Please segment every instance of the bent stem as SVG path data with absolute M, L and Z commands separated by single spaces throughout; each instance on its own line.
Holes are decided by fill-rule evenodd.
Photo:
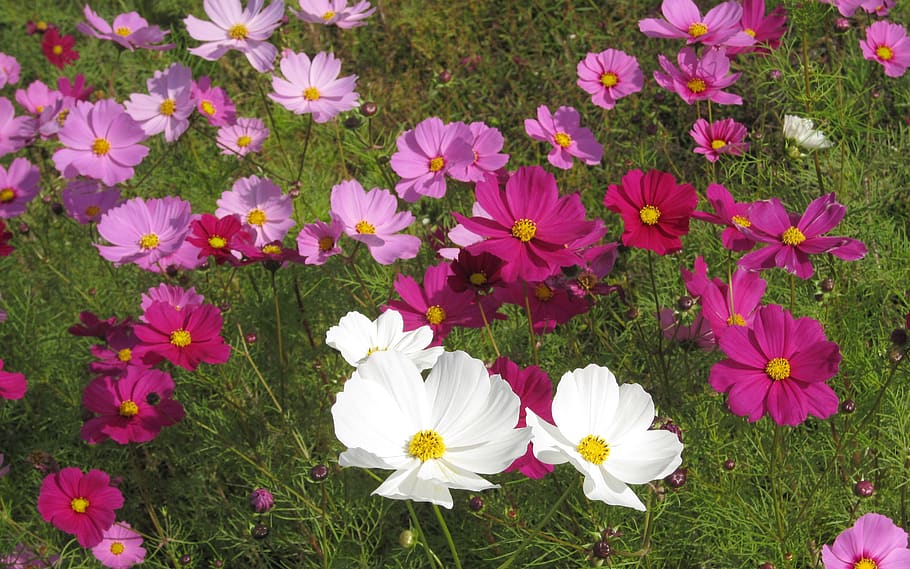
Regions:
M 451 552 L 456 569 L 462 569 L 461 563 L 450 531 L 437 504 L 433 503 L 433 509 L 442 529 Z
M 497 358 L 501 355 L 497 345 L 494 337 L 484 309 L 482 303 L 478 297 L 477 302 L 485 328 L 493 348 L 496 354 Z
M 569 484 L 558 499 L 551 507 L 540 522 L 530 531 L 533 533 L 539 533 L 565 501 L 572 490 L 572 485 Z M 512 565 L 520 554 L 521 554 L 533 540 L 524 540 L 521 546 L 503 563 L 496 569 L 506 569 Z

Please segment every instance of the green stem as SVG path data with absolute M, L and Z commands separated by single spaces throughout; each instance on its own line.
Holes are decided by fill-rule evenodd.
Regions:
M 422 544 L 428 559 L 430 566 L 435 566 L 444 567 L 444 566 L 429 546 L 425 538 L 425 535 L 421 527 L 420 523 L 413 506 L 410 500 L 404 500 L 412 522 L 416 528 L 418 533 L 418 541 Z
M 774 497 L 774 510 L 777 529 L 777 536 L 781 547 L 783 547 L 786 536 L 786 531 L 783 513 L 783 500 L 781 467 L 785 459 L 783 448 L 783 443 L 785 435 L 784 426 L 775 424 L 771 452 L 769 453 L 771 486 L 772 485 Z
M 543 518 L 534 528 L 531 532 L 538 533 L 548 523 L 550 519 L 562 505 L 568 497 L 572 489 L 572 484 L 566 486 L 562 494 L 550 508 Z M 533 542 L 530 540 L 524 540 L 519 548 L 515 550 L 511 556 L 496 569 L 506 569 L 512 565 L 520 554 Z
M 271 284 L 273 295 L 273 301 L 275 309 L 276 321 L 276 328 L 277 344 L 279 359 L 279 375 L 280 395 L 282 401 L 286 400 L 285 375 L 286 363 L 286 358 L 283 347 L 281 314 L 275 275 L 275 271 L 271 271 Z
M 539 357 L 536 340 L 534 332 L 532 316 L 529 301 L 529 297 L 527 288 L 527 284 L 524 284 L 525 300 L 525 304 L 529 334 L 529 339 L 534 357 L 535 365 L 539 366 Z
M 651 288 L 653 299 L 655 306 L 655 312 L 658 331 L 657 335 L 658 341 L 658 367 L 660 371 L 663 385 L 666 392 L 670 394 L 668 374 L 665 365 L 663 347 L 663 331 L 660 324 L 660 309 L 661 311 L 653 261 L 653 252 L 648 250 L 648 265 Z
M 309 114 L 308 117 L 302 152 L 301 153 L 297 174 L 295 178 L 295 183 L 300 181 L 302 174 L 311 134 L 313 123 L 312 114 Z
M 451 552 L 456 569 L 462 569 L 461 563 L 451 533 L 437 504 L 433 503 L 433 509 L 442 529 Z
M 809 40 L 807 30 L 804 30 L 802 36 L 802 62 L 805 92 L 806 92 L 806 112 L 811 115 L 812 111 L 811 96 L 811 84 L 809 66 L 809 61 L 808 46 Z M 813 160 L 820 192 L 822 194 L 824 194 L 824 184 L 819 160 L 817 152 L 813 152 Z
M 339 155 L 343 173 L 345 179 L 349 178 L 349 174 L 346 165 L 345 153 L 344 153 L 342 141 L 342 132 L 337 120 L 334 121 L 336 132 L 336 137 Z
M 497 358 L 501 355 L 497 345 L 485 312 L 482 302 L 478 298 L 477 303 L 480 310 L 485 329 L 488 335 L 489 339 L 496 354 Z

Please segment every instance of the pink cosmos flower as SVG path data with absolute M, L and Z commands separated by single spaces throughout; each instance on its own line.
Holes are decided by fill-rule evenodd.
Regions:
M 57 135 L 64 148 L 58 149 L 53 156 L 54 164 L 64 177 L 73 178 L 78 175 L 99 179 L 109 186 L 128 180 L 134 175 L 134 167 L 140 163 L 150 150 L 140 144 L 146 136 L 141 126 L 128 115 L 122 106 L 110 99 L 104 99 L 94 104 L 79 101 L 67 116 L 65 123 Z
M 300 11 L 290 10 L 296 17 L 305 22 L 327 25 L 335 25 L 343 29 L 349 29 L 360 26 L 365 25 L 364 20 L 373 14 L 377 10 L 367 1 L 361 1 L 352 6 L 348 6 L 347 0 L 298 0 Z
M 711 162 L 716 162 L 721 154 L 740 155 L 747 150 L 749 145 L 743 141 L 747 134 L 746 127 L 730 118 L 716 121 L 709 123 L 704 119 L 698 118 L 694 124 L 692 129 L 689 133 L 696 143 L 695 153 L 702 154 Z
M 82 311 L 79 315 L 80 324 L 74 325 L 68 328 L 68 332 L 73 335 L 83 337 L 96 337 L 101 340 L 105 340 L 110 333 L 117 329 L 124 328 L 128 328 L 132 326 L 131 321 L 129 317 L 117 324 L 117 317 L 111 317 L 105 320 L 101 320 L 98 316 L 91 312 L 87 311 Z
M 130 524 L 125 522 L 117 522 L 104 532 L 102 541 L 91 549 L 94 556 L 103 566 L 113 569 L 128 569 L 134 565 L 143 563 L 147 552 L 142 546 L 144 540 L 140 534 L 132 530 Z
M 285 78 L 273 76 L 272 81 L 273 92 L 269 94 L 270 98 L 296 114 L 312 113 L 314 122 L 325 123 L 341 112 L 356 108 L 359 95 L 354 91 L 357 75 L 338 77 L 341 70 L 341 60 L 335 58 L 333 54 L 324 52 L 317 53 L 312 60 L 304 53 L 286 52 L 281 59 L 280 68 Z
M 17 89 L 15 95 L 16 101 L 30 113 L 38 116 L 47 107 L 52 107 L 56 101 L 62 99 L 62 95 L 59 91 L 50 89 L 48 86 L 39 80 L 35 80 L 25 89 Z
M 146 269 L 152 272 L 163 273 L 176 270 L 186 270 L 191 271 L 199 268 L 205 263 L 205 259 L 199 257 L 200 249 L 185 239 L 189 233 L 192 222 L 196 220 L 199 216 L 198 214 L 191 214 L 189 223 L 185 229 L 183 240 L 175 251 L 162 257 L 156 264 L 150 266 Z
M 883 21 L 876 21 L 867 28 L 865 39 L 859 42 L 865 59 L 878 62 L 884 67 L 885 74 L 890 77 L 899 77 L 903 75 L 910 64 L 910 41 L 907 37 L 906 29 L 902 25 Z
M 750 238 L 769 244 L 739 259 L 739 266 L 754 271 L 776 267 L 781 267 L 803 279 L 809 279 L 815 271 L 809 258 L 809 254 L 830 253 L 843 260 L 857 260 L 863 258 L 867 251 L 866 246 L 856 239 L 821 235 L 835 227 L 845 215 L 846 207 L 837 202 L 833 192 L 812 201 L 802 216 L 788 212 L 777 198 L 754 203 L 749 210 L 750 226 L 743 230 Z
M 577 315 L 587 312 L 591 306 L 589 298 L 581 298 L 571 294 L 563 279 L 552 279 L 536 282 L 513 281 L 505 288 L 496 291 L 494 295 L 499 301 L 519 306 L 522 312 L 529 310 L 531 323 L 534 332 L 539 335 L 553 332 L 556 326 L 567 322 Z
M 482 181 L 486 173 L 492 173 L 504 167 L 509 159 L 509 155 L 501 152 L 504 142 L 503 136 L 498 129 L 488 126 L 482 122 L 474 122 L 468 125 L 471 136 L 470 142 L 473 155 L 473 161 L 469 163 L 461 162 L 453 164 L 447 173 L 454 179 L 466 182 L 470 181 L 474 182 Z
M 8 84 L 13 85 L 18 83 L 21 67 L 19 63 L 15 57 L 8 55 L 4 53 L 0 53 L 0 88 L 4 87 Z
M 719 338 L 719 346 L 728 358 L 717 363 L 711 368 L 709 382 L 716 391 L 728 394 L 728 406 L 734 414 L 747 417 L 751 423 L 768 413 L 776 424 L 795 426 L 803 422 L 809 414 L 824 419 L 835 413 L 838 407 L 838 396 L 825 382 L 837 373 L 841 356 L 837 344 L 826 340 L 822 327 L 816 320 L 806 317 L 796 319 L 778 305 L 767 305 L 757 311 L 752 328 L 732 326 Z
M 623 177 L 621 185 L 610 185 L 604 199 L 604 204 L 608 209 L 621 215 L 624 223 L 622 239 L 624 245 L 651 250 L 659 255 L 663 255 L 681 250 L 682 244 L 680 237 L 689 232 L 689 221 L 697 202 L 697 194 L 690 184 L 677 185 L 675 179 L 671 174 L 652 169 L 646 174 L 637 169 L 628 171 Z
M 690 105 L 699 100 L 709 100 L 719 104 L 742 104 L 742 98 L 738 95 L 722 91 L 739 79 L 740 73 L 729 73 L 730 61 L 723 48 L 706 49 L 702 58 L 698 58 L 693 47 L 684 47 L 679 53 L 677 58 L 679 70 L 663 55 L 658 56 L 659 62 L 664 72 L 654 71 L 654 78 L 661 87 L 669 91 L 676 92 L 684 101 Z
M 697 313 L 689 325 L 682 324 L 678 314 L 668 308 L 662 308 L 658 316 L 664 338 L 672 342 L 676 342 L 687 348 L 696 347 L 705 351 L 712 351 L 716 344 L 716 337 L 710 324 L 702 312 Z
M 355 180 L 347 180 L 333 187 L 330 199 L 330 213 L 342 223 L 345 233 L 350 237 L 367 245 L 373 258 L 380 264 L 387 265 L 398 259 L 410 259 L 417 255 L 421 242 L 417 236 L 397 234 L 413 223 L 414 215 L 407 211 L 397 212 L 397 199 L 386 189 L 373 188 L 368 192 Z
M 147 368 L 148 367 L 134 351 L 138 341 L 132 330 L 132 323 L 127 326 L 115 328 L 108 333 L 105 339 L 107 343 L 92 345 L 89 352 L 98 360 L 90 363 L 88 368 L 91 372 L 118 379 L 131 367 Z
M 828 3 L 833 4 L 844 17 L 848 18 L 853 16 L 857 10 L 861 8 L 868 14 L 875 14 L 880 17 L 886 16 L 892 7 L 896 4 L 896 0 L 820 0 L 824 3 Z
M 500 357 L 489 367 L 489 374 L 499 374 L 509 385 L 515 394 L 519 396 L 521 403 L 518 420 L 516 428 L 526 427 L 526 420 L 527 410 L 531 409 L 536 415 L 552 423 L 552 413 L 553 385 L 546 372 L 537 366 L 529 366 L 523 369 L 519 368 L 517 364 L 505 357 Z M 517 459 L 507 468 L 505 472 L 518 471 L 529 478 L 536 479 L 542 478 L 554 470 L 554 466 L 540 461 L 533 455 L 533 442 L 528 442 L 528 452 Z
M 565 245 L 591 232 L 595 223 L 585 220 L 586 212 L 577 193 L 561 197 L 554 176 L 537 166 L 519 168 L 508 180 L 502 191 L 495 176 L 489 175 L 475 186 L 475 194 L 478 205 L 491 217 L 476 216 L 469 218 L 457 213 L 452 214 L 467 230 L 485 238 L 467 248 L 473 253 L 489 252 L 507 262 L 502 269 L 503 279 L 509 282 L 517 280 L 538 281 L 545 279 L 560 268 L 576 264 L 579 257 Z
M 305 225 L 301 230 L 296 239 L 299 253 L 306 258 L 305 264 L 312 265 L 323 265 L 329 257 L 342 253 L 337 241 L 344 232 L 344 225 L 341 220 L 333 216 L 330 223 L 318 220 L 311 224 Z
M 390 301 L 380 309 L 383 311 L 391 309 L 398 311 L 403 318 L 405 331 L 414 330 L 422 326 L 428 326 L 433 330 L 434 336 L 430 346 L 439 346 L 455 326 L 478 328 L 485 326 L 472 292 L 455 293 L 447 284 L 448 277 L 452 274 L 448 263 L 444 262 L 437 265 L 427 267 L 423 277 L 422 287 L 411 277 L 399 274 L 394 281 L 394 288 L 401 297 L 401 301 Z M 488 320 L 492 319 L 492 315 L 488 315 Z
M 25 213 L 28 203 L 37 195 L 40 190 L 39 186 L 40 176 L 38 168 L 24 158 L 15 158 L 7 169 L 0 165 L 0 218 L 7 219 Z
M 752 225 L 748 217 L 748 212 L 751 204 L 744 202 L 736 202 L 730 192 L 723 185 L 712 183 L 707 188 L 706 193 L 709 204 L 714 208 L 715 214 L 697 211 L 692 213 L 692 217 L 709 223 L 727 226 L 721 235 L 723 246 L 727 249 L 733 251 L 748 251 L 754 247 L 755 241 L 743 232 L 741 228 L 748 228 Z
M 85 83 L 85 77 L 80 73 L 75 75 L 72 81 L 66 77 L 59 77 L 57 81 L 57 88 L 65 99 L 69 99 L 82 101 L 86 101 L 94 90 L 94 87 Z
M 708 278 L 706 265 L 702 257 L 698 257 L 695 262 L 695 269 L 692 273 L 685 268 L 681 269 L 683 280 L 690 295 L 698 298 L 702 308 L 701 313 L 708 322 L 716 337 L 722 336 L 730 327 L 741 326 L 750 327 L 763 297 L 767 284 L 758 273 L 739 269 L 733 273 L 730 284 Z
M 504 285 L 501 276 L 501 270 L 505 262 L 496 256 L 486 252 L 475 255 L 466 249 L 462 249 L 455 260 L 451 264 L 452 273 L 448 279 L 448 286 L 455 292 L 471 291 L 477 296 L 482 296 L 489 293 L 494 289 Z
M 853 526 L 845 530 L 838 535 L 833 545 L 822 545 L 822 560 L 825 569 L 898 569 L 910 567 L 910 550 L 907 546 L 908 534 L 887 517 L 876 513 L 869 513 L 858 518 Z
M 164 131 L 166 142 L 175 142 L 189 126 L 188 118 L 194 108 L 191 96 L 192 73 L 189 68 L 178 63 L 174 63 L 164 71 L 155 71 L 153 78 L 147 81 L 149 95 L 134 93 L 124 104 L 127 112 L 142 128 L 148 137 Z
M 85 422 L 81 430 L 81 437 L 90 444 L 98 444 L 109 438 L 120 444 L 148 442 L 156 438 L 162 428 L 176 424 L 186 415 L 181 403 L 172 399 L 175 386 L 172 377 L 166 372 L 134 366 L 128 366 L 124 375 L 118 379 L 107 376 L 96 378 L 86 387 L 83 396 L 83 406 L 96 415 Z
M 700 43 L 709 46 L 751 46 L 754 42 L 753 37 L 743 32 L 740 26 L 740 21 L 742 14 L 742 5 L 734 0 L 724 2 L 714 7 L 703 17 L 693 0 L 663 0 L 661 9 L 665 19 L 644 19 L 639 22 L 639 30 L 649 37 L 687 39 L 687 44 Z
M 119 189 L 103 187 L 97 180 L 75 180 L 68 183 L 61 195 L 63 204 L 69 215 L 82 224 L 98 222 L 102 215 L 114 207 L 119 203 L 121 194 Z
M 95 13 L 87 4 L 84 8 L 84 14 L 87 21 L 77 24 L 76 29 L 82 33 L 99 39 L 112 41 L 121 47 L 132 51 L 137 48 L 160 51 L 172 49 L 176 44 L 152 45 L 163 41 L 169 31 L 163 31 L 157 26 L 149 26 L 148 22 L 136 12 L 123 13 L 115 17 L 111 26 Z
M 192 82 L 191 93 L 191 98 L 195 102 L 198 112 L 204 116 L 212 126 L 226 126 L 233 125 L 236 120 L 236 109 L 234 104 L 223 88 L 211 86 L 211 78 L 204 76 Z
M 239 159 L 251 152 L 255 153 L 261 151 L 263 142 L 268 138 L 270 131 L 261 119 L 255 118 L 241 118 L 236 119 L 235 124 L 219 128 L 216 140 L 217 144 L 223 149 L 222 154 L 235 156 Z
M 35 118 L 27 116 L 15 117 L 15 110 L 12 103 L 6 97 L 0 97 L 0 157 L 24 148 L 34 136 L 37 129 L 37 122 Z
M 249 0 L 246 9 L 241 10 L 241 0 L 204 0 L 204 9 L 211 22 L 202 20 L 190 15 L 185 18 L 184 22 L 191 37 L 204 43 L 198 47 L 188 50 L 193 54 L 210 61 L 215 61 L 231 50 L 237 50 L 244 54 L 253 67 L 260 73 L 272 70 L 277 52 L 277 48 L 267 41 L 279 26 L 284 15 L 284 0 L 275 0 L 263 10 L 264 0 Z
M 740 23 L 743 31 L 755 40 L 755 44 L 750 47 L 728 47 L 727 51 L 728 55 L 752 52 L 761 53 L 768 53 L 780 46 L 782 36 L 786 31 L 786 10 L 783 5 L 779 5 L 772 9 L 770 13 L 765 15 L 765 0 L 742 0 L 742 17 Z
M 229 358 L 231 349 L 220 335 L 223 323 L 220 310 L 214 306 L 205 304 L 178 309 L 164 302 L 153 302 L 144 312 L 143 317 L 146 323 L 136 325 L 134 331 L 142 344 L 135 349 L 144 357 L 146 362 L 153 365 L 162 359 L 166 359 L 175 365 L 193 371 L 203 362 L 214 364 L 225 363 Z
M 193 221 L 190 232 L 187 236 L 186 241 L 200 249 L 199 258 L 214 256 L 217 264 L 222 264 L 227 261 L 233 263 L 237 260 L 234 254 L 237 245 L 236 241 L 245 231 L 238 215 L 234 214 L 224 216 L 219 218 L 211 214 L 201 214 L 199 219 Z M 255 241 L 255 237 L 251 237 L 250 241 Z
M 45 554 L 41 554 L 21 543 L 16 545 L 11 554 L 3 556 L 0 560 L 0 566 L 10 569 L 46 569 L 55 565 L 59 559 L 59 555 L 54 555 L 49 557 Z M 7 465 L 6 469 L 10 468 Z
M 95 547 L 103 538 L 103 532 L 112 526 L 116 518 L 114 510 L 121 508 L 124 501 L 120 490 L 110 485 L 110 476 L 101 470 L 94 470 L 84 473 L 78 468 L 69 467 L 46 476 L 42 483 L 37 504 L 37 509 L 45 521 L 51 523 L 59 530 L 75 535 L 80 545 L 85 548 Z
M 96 245 L 102 257 L 118 266 L 127 263 L 134 263 L 146 270 L 151 270 L 165 257 L 173 253 L 181 246 L 188 231 L 191 215 L 190 202 L 169 195 L 168 197 L 145 200 L 139 197 L 130 199 L 105 213 L 97 227 L 99 235 L 113 245 Z
M 608 49 L 599 53 L 588 53 L 584 59 L 577 64 L 577 85 L 592 96 L 592 101 L 595 105 L 609 110 L 614 107 L 618 99 L 634 93 L 640 92 L 643 86 L 644 77 L 636 58 L 628 55 L 623 51 L 612 49 Z
M 238 179 L 233 185 L 231 190 L 223 192 L 217 203 L 216 216 L 221 217 L 238 214 L 243 222 L 256 232 L 255 246 L 260 247 L 272 241 L 281 241 L 295 222 L 292 218 L 293 208 L 290 197 L 282 192 L 280 188 L 270 180 L 253 175 L 245 178 Z
M 141 294 L 140 306 L 144 313 L 156 302 L 162 302 L 179 311 L 185 308 L 200 306 L 204 303 L 204 296 L 200 294 L 196 293 L 195 287 L 184 289 L 178 286 L 163 284 L 158 285 L 160 286 L 149 288 L 146 293 Z M 140 321 L 147 322 L 143 313 L 140 317 Z
M 396 140 L 397 152 L 392 155 L 390 163 L 393 169 L 401 178 L 395 189 L 399 196 L 406 201 L 411 202 L 417 201 L 422 196 L 440 198 L 444 196 L 447 188 L 444 176 L 451 171 L 458 173 L 466 172 L 475 159 L 471 145 L 473 138 L 469 128 L 465 124 L 460 122 L 445 124 L 438 117 L 431 117 L 420 122 L 411 130 L 406 131 Z
M 603 147 L 596 140 L 593 134 L 588 128 L 580 126 L 580 115 L 573 107 L 560 106 L 553 116 L 547 106 L 542 105 L 537 108 L 537 119 L 524 119 L 525 131 L 533 139 L 548 142 L 554 146 L 548 155 L 549 162 L 554 166 L 564 169 L 572 168 L 572 156 L 576 157 L 589 165 L 595 165 L 599 163 L 603 154 Z
M 12 400 L 22 399 L 27 391 L 27 382 L 24 374 L 5 371 L 3 371 L 4 360 L 0 359 L 0 398 Z

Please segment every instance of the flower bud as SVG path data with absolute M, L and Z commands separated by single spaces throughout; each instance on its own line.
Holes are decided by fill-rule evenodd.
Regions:
M 271 509 L 274 504 L 274 499 L 270 491 L 261 487 L 253 491 L 250 496 L 250 506 L 258 513 L 264 513 Z

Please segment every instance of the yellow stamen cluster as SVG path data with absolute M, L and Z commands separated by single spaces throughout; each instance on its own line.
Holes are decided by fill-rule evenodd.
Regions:
M 537 227 L 535 222 L 526 218 L 522 218 L 515 221 L 511 229 L 512 236 L 525 243 L 533 239 L 536 234 Z
M 160 103 L 159 108 L 159 113 L 165 116 L 172 116 L 176 109 L 176 103 L 174 99 L 166 99 Z
M 180 328 L 170 333 L 170 343 L 175 346 L 179 348 L 183 348 L 191 344 L 192 340 L 191 334 L 187 330 Z
M 706 85 L 705 81 L 699 78 L 693 78 L 687 82 L 687 87 L 692 93 L 697 94 L 704 92 L 706 89 Z
M 894 52 L 889 46 L 882 45 L 877 47 L 875 53 L 878 58 L 884 61 L 890 61 L 894 56 Z
M 119 36 L 124 37 L 130 36 L 132 32 L 130 28 L 125 26 L 120 26 L 115 29 L 114 33 Z
M 113 542 L 110 547 L 110 552 L 114 555 L 119 555 L 123 553 L 126 547 L 120 542 Z
M 618 84 L 618 77 L 615 73 L 611 72 L 607 72 L 602 74 L 600 78 L 600 82 L 604 87 L 609 88 Z
M 864 557 L 858 561 L 854 564 L 852 569 L 878 569 L 878 564 L 873 560 L 869 558 Z
M 711 142 L 711 148 L 715 150 L 718 150 L 723 148 L 727 145 L 726 141 L 720 139 L 716 139 Z
M 446 312 L 441 306 L 437 305 L 433 305 L 428 308 L 426 312 L 426 317 L 428 324 L 435 325 L 439 324 L 445 320 L 447 316 Z
M 337 14 L 333 11 L 327 11 L 322 15 L 322 19 L 326 21 L 327 21 L 334 17 Z
M 109 152 L 111 148 L 111 144 L 107 139 L 103 138 L 97 138 L 93 143 L 91 149 L 94 154 L 98 156 L 104 156 Z
M 91 205 L 85 208 L 85 215 L 89 217 L 95 217 L 100 214 L 100 208 L 95 205 Z
M 430 160 L 428 168 L 430 172 L 437 172 L 443 169 L 445 165 L 445 160 L 441 155 Z
M 319 90 L 315 87 L 311 86 L 306 88 L 303 92 L 303 98 L 308 101 L 315 101 L 319 100 L 321 96 Z
M 733 313 L 727 320 L 727 324 L 731 326 L 745 326 L 746 322 L 742 315 L 738 313 Z
M 160 240 L 156 233 L 148 233 L 140 237 L 139 243 L 140 249 L 145 250 L 150 250 L 158 247 Z
M 355 226 L 355 231 L 359 234 L 375 234 L 376 230 L 374 225 L 365 220 L 360 220 Z
M 408 453 L 423 462 L 432 459 L 440 459 L 444 454 L 446 448 L 443 439 L 440 434 L 432 430 L 423 430 L 415 434 L 411 439 L 408 445 Z
M 660 219 L 661 213 L 660 209 L 652 205 L 646 205 L 640 209 L 639 214 L 640 220 L 645 224 L 651 226 L 656 225 Z
M 247 135 L 243 135 L 238 138 L 236 143 L 239 148 L 244 148 L 250 145 L 252 141 L 251 137 Z
M 0 191 L 0 203 L 8 203 L 14 200 L 16 196 L 16 191 L 12 188 L 5 188 Z
M 228 29 L 228 34 L 229 38 L 237 40 L 243 40 L 247 38 L 249 34 L 248 28 L 243 24 L 237 24 Z
M 335 240 L 330 236 L 326 236 L 319 239 L 318 244 L 319 250 L 323 252 L 327 252 L 334 248 L 335 244 Z
M 602 464 L 608 457 L 610 453 L 610 447 L 603 438 L 592 434 L 590 434 L 581 439 L 576 448 L 577 451 L 584 459 L 593 464 L 598 465 Z
M 695 22 L 690 25 L 688 31 L 693 38 L 697 38 L 706 34 L 707 34 L 708 30 L 707 26 L 701 22 Z
M 267 217 L 265 213 L 262 209 L 256 208 L 248 212 L 247 219 L 247 224 L 261 226 L 267 221 Z
M 472 273 L 469 277 L 469 282 L 474 286 L 478 287 L 484 285 L 487 281 L 487 277 L 485 273 L 481 272 Z
M 117 356 L 118 360 L 122 362 L 129 362 L 132 357 L 131 348 L 125 348 L 118 351 Z
M 217 249 L 221 249 L 227 245 L 226 239 L 218 235 L 213 235 L 208 238 L 208 243 L 212 248 Z
M 804 242 L 806 239 L 805 235 L 799 229 L 794 226 L 791 226 L 782 233 L 781 240 L 785 245 L 792 246 L 797 246 Z
M 124 400 L 119 407 L 119 412 L 120 416 L 125 417 L 132 417 L 138 414 L 139 410 L 138 405 L 134 401 L 130 400 Z
M 563 148 L 568 148 L 572 143 L 572 139 L 567 133 L 561 132 L 557 132 L 554 136 L 554 142 L 559 146 Z
M 216 112 L 216 107 L 211 101 L 207 100 L 203 100 L 200 105 L 203 112 L 208 115 L 213 116 Z
M 539 283 L 535 288 L 534 293 L 535 297 L 542 302 L 546 302 L 552 299 L 554 295 L 553 290 L 544 283 Z
M 61 55 L 63 51 L 63 47 L 60 45 L 54 45 L 52 49 L 52 52 L 56 55 Z
M 768 362 L 765 367 L 765 371 L 769 378 L 775 381 L 778 381 L 786 379 L 790 377 L 791 369 L 789 361 L 784 358 L 774 358 Z
M 265 254 L 272 255 L 276 255 L 281 253 L 281 247 L 277 245 L 273 244 L 269 244 L 262 247 L 261 251 Z
M 747 228 L 751 226 L 751 222 L 744 216 L 739 215 L 735 215 L 730 219 L 736 226 Z
M 82 497 L 77 497 L 72 500 L 70 505 L 72 510 L 77 513 L 85 513 L 88 508 L 90 504 L 88 500 Z

